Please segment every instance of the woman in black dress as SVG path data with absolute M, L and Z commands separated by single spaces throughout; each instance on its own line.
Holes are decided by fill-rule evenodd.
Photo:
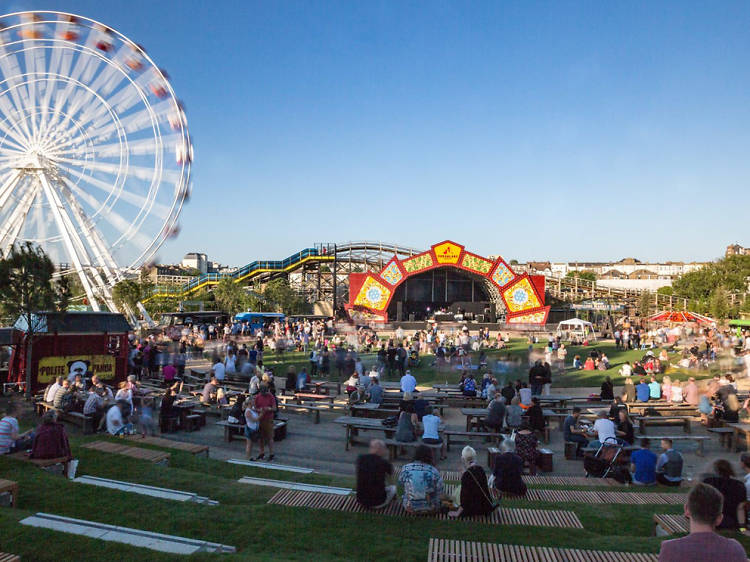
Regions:
M 483 468 L 476 463 L 476 452 L 472 447 L 466 446 L 462 452 L 462 460 L 465 468 L 461 479 L 460 505 L 456 510 L 449 512 L 448 516 L 455 517 L 483 516 L 492 512 L 495 507 L 490 496 L 486 475 Z

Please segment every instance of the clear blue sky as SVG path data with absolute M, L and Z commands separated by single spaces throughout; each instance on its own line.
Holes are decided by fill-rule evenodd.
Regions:
M 507 259 L 598 260 L 635 256 L 641 259 L 712 259 L 733 241 L 750 245 L 750 103 L 750 3 L 746 2 L 311 2 L 24 0 L 3 3 L 7 11 L 38 8 L 66 10 L 100 20 L 145 46 L 155 61 L 169 71 L 176 92 L 185 102 L 195 146 L 193 199 L 181 216 L 182 234 L 159 251 L 162 262 L 177 260 L 187 251 L 203 251 L 225 264 L 240 265 L 255 259 L 279 259 L 317 241 L 384 240 L 422 248 L 449 237 L 482 254 L 503 254 Z

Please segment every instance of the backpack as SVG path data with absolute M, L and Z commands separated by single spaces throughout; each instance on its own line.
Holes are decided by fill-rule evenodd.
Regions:
M 398 424 L 398 417 L 396 416 L 390 416 L 382 420 L 382 425 L 386 427 L 396 427 Z

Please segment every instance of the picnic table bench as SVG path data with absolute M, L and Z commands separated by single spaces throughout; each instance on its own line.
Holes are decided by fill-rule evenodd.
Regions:
M 171 454 L 167 452 L 128 446 L 108 441 L 93 441 L 80 446 L 82 447 L 107 453 L 119 455 L 141 460 L 146 460 L 156 464 L 168 464 Z
M 690 434 L 692 435 L 658 435 L 654 436 L 648 435 L 635 435 L 633 439 L 648 439 L 653 441 L 657 441 L 663 439 L 668 439 L 674 441 L 683 440 L 691 440 L 697 443 L 698 447 L 696 454 L 700 456 L 704 456 L 704 442 L 711 438 L 708 436 L 699 436 Z
M 216 421 L 216 425 L 223 426 L 224 430 L 224 441 L 229 443 L 236 437 L 244 438 L 244 433 L 245 423 L 232 423 L 226 420 Z M 287 420 L 283 419 L 274 419 L 274 441 L 281 441 L 286 437 L 287 427 Z
M 420 440 L 409 442 L 403 442 L 392 439 L 386 439 L 385 443 L 389 451 L 389 460 L 394 461 L 398 456 L 399 450 L 402 449 L 411 448 L 416 449 L 418 446 L 423 445 L 431 449 L 433 456 L 433 464 L 437 466 L 437 460 L 440 456 L 440 451 L 442 448 L 442 443 L 434 444 L 430 444 L 424 443 Z M 435 456 L 437 450 L 437 459 Z
M 301 404 L 303 401 L 322 402 L 329 402 L 329 408 L 333 408 L 333 404 L 335 399 L 335 396 L 323 394 L 295 393 L 293 399 L 297 404 Z
M 733 429 L 734 435 L 734 452 L 739 451 L 740 445 L 740 434 L 743 434 L 745 439 L 746 449 L 750 452 L 750 423 L 729 423 L 724 426 Z
M 665 426 L 682 425 L 684 433 L 691 433 L 691 428 L 690 424 L 691 418 L 688 416 L 683 416 L 672 415 L 668 416 L 634 416 L 638 423 L 639 430 L 642 434 L 646 434 L 646 425 L 659 426 Z
M 386 438 L 391 440 L 397 429 L 394 425 L 393 427 L 384 426 L 381 419 L 346 416 L 341 416 L 332 422 L 345 426 L 346 432 L 346 440 L 345 447 L 347 451 L 353 443 L 355 438 L 359 433 L 359 431 L 383 431 Z M 441 433 L 446 429 L 442 423 L 437 430 Z M 416 441 L 421 443 L 421 439 Z
M 56 410 L 59 420 L 69 422 L 79 426 L 82 430 L 84 434 L 94 433 L 93 422 L 93 417 L 76 411 L 67 411 L 55 409 L 54 405 L 48 402 L 40 401 L 35 404 L 36 406 L 37 414 L 41 416 L 48 410 Z
M 381 405 L 373 403 L 366 403 L 362 404 L 352 404 L 350 407 L 350 415 L 353 417 L 359 417 L 383 419 L 392 416 L 396 416 L 400 413 L 398 409 L 384 408 Z
M 719 435 L 720 446 L 724 446 L 731 450 L 732 448 L 732 444 L 735 431 L 732 427 L 716 427 L 714 428 L 707 428 L 707 431 Z
M 498 442 L 502 441 L 504 438 L 503 434 L 494 432 L 472 431 L 467 431 L 447 430 L 443 432 L 446 440 L 446 450 L 450 450 L 450 445 L 452 441 L 461 440 L 461 438 L 469 439 L 476 438 L 484 438 L 489 441 L 493 439 Z
M 19 486 L 17 482 L 12 480 L 0 479 L 0 494 L 7 492 L 11 494 L 11 507 L 16 509 L 17 505 L 18 492 Z
M 654 534 L 657 536 L 662 536 L 689 532 L 689 524 L 688 520 L 684 515 L 668 514 L 654 514 L 653 518 L 654 526 Z
M 325 408 L 321 406 L 313 405 L 301 404 L 286 402 L 280 402 L 279 407 L 285 409 L 283 410 L 300 411 L 310 413 L 312 415 L 315 424 L 320 424 L 320 412 L 322 411 L 329 410 L 329 408 Z

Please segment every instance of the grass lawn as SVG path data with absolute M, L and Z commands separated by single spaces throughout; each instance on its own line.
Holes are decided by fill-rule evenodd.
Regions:
M 617 350 L 612 341 L 595 343 L 587 347 L 581 346 L 569 346 L 565 374 L 553 374 L 552 388 L 581 387 L 599 387 L 606 376 L 610 376 L 616 386 L 624 382 L 618 371 L 623 363 L 640 360 L 646 352 L 639 350 Z M 525 339 L 512 339 L 504 349 L 500 350 L 487 349 L 488 362 L 491 367 L 497 359 L 503 359 L 520 357 L 522 361 L 520 369 L 505 375 L 514 380 L 519 378 L 523 381 L 528 381 L 527 359 L 529 346 Z M 420 366 L 411 369 L 419 384 L 426 385 L 457 382 L 460 377 L 460 370 L 439 370 L 431 365 L 434 359 L 434 355 L 423 355 Z M 292 364 L 298 370 L 302 367 L 309 367 L 308 356 L 300 352 L 286 352 L 280 356 L 266 352 L 263 363 L 274 369 L 277 377 L 285 375 L 288 367 Z M 578 354 L 584 359 L 594 348 L 607 354 L 611 367 L 608 371 L 591 371 L 573 370 L 572 365 L 573 357 Z M 685 380 L 692 375 L 697 379 L 709 377 L 714 373 L 670 369 L 667 373 L 674 379 Z M 376 363 L 376 354 L 361 354 L 366 370 Z M 536 352 L 543 352 L 546 342 L 533 345 Z M 675 364 L 680 354 L 669 354 Z M 337 374 L 332 360 L 331 370 L 332 378 Z M 477 363 L 478 353 L 473 353 L 473 363 Z M 384 380 L 398 380 L 395 374 L 391 379 L 384 376 Z
M 495 526 L 459 521 L 446 522 L 427 519 L 402 519 L 369 514 L 355 514 L 265 505 L 276 490 L 236 483 L 243 475 L 349 487 L 354 486 L 353 478 L 271 472 L 171 450 L 169 467 L 81 448 L 84 442 L 108 437 L 70 435 L 74 454 L 80 461 L 78 473 L 194 492 L 221 502 L 217 507 L 176 502 L 80 484 L 43 472 L 30 465 L 0 456 L 0 477 L 20 482 L 18 509 L 0 509 L 1 550 L 18 554 L 25 560 L 173 560 L 173 556 L 115 543 L 19 525 L 18 521 L 38 511 L 233 545 L 239 550 L 236 555 L 195 554 L 197 560 L 353 560 L 425 560 L 429 537 L 544 546 L 658 552 L 660 539 L 652 536 L 652 513 L 681 513 L 681 506 L 591 505 L 577 503 L 513 502 L 513 508 L 567 509 L 576 512 L 585 529 L 528 528 L 517 526 Z M 675 492 L 674 489 L 651 488 L 647 491 Z M 35 421 L 31 418 L 22 420 L 27 427 Z M 741 538 L 745 548 L 750 547 L 750 540 Z M 629 487 L 631 494 L 642 491 Z

